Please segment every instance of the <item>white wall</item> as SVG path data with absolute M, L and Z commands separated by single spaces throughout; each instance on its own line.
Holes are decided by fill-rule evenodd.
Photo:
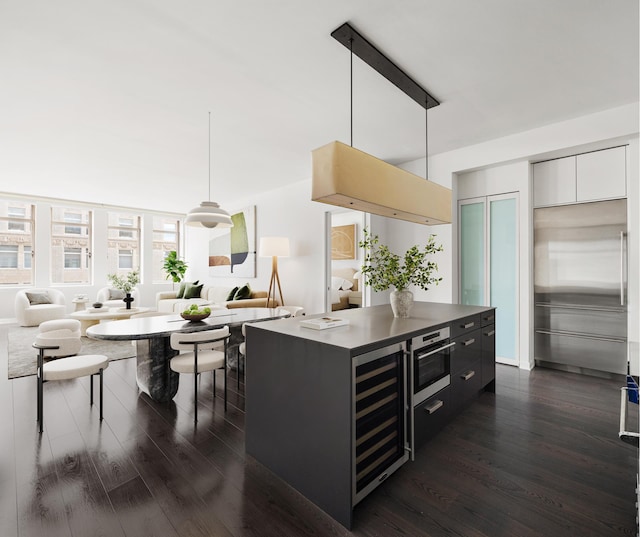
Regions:
M 239 202 L 236 207 L 225 207 L 226 210 L 235 210 L 247 205 L 256 205 L 256 246 L 261 236 L 285 236 L 290 238 L 290 258 L 278 258 L 278 270 L 285 304 L 303 306 L 308 314 L 324 312 L 325 266 L 325 241 L 324 218 L 329 206 L 311 201 L 311 180 L 305 180 L 290 186 L 271 191 L 263 195 L 248 198 L 243 202 Z M 231 287 L 248 282 L 253 289 L 267 291 L 271 274 L 271 258 L 257 258 L 256 278 L 210 277 L 208 267 L 208 230 L 188 227 L 186 231 L 186 245 L 185 256 L 189 263 L 188 279 L 193 280 L 198 279 L 208 285 L 225 285 Z

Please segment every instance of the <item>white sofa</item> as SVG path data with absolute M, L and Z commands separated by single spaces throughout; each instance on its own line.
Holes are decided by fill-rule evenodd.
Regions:
M 113 298 L 114 291 L 118 291 L 111 287 L 103 287 L 98 292 L 96 302 L 102 303 L 104 308 L 119 307 L 127 307 L 122 298 Z M 134 307 L 140 307 L 139 289 L 133 287 L 131 294 L 134 300 L 131 305 Z M 114 294 L 118 295 L 122 292 Z
M 177 291 L 172 291 L 160 292 L 156 294 L 156 307 L 159 312 L 172 313 L 178 313 L 188 308 L 191 304 L 206 305 L 218 308 L 263 307 L 267 307 L 267 291 L 252 291 L 250 297 L 246 299 L 234 300 L 226 300 L 234 287 L 228 286 L 211 286 L 203 285 L 200 296 L 196 298 L 185 299 L 177 298 Z M 276 307 L 280 302 L 271 298 L 269 307 Z
M 14 303 L 16 319 L 19 325 L 24 327 L 31 326 L 38 326 L 45 321 L 64 318 L 66 314 L 65 298 L 63 293 L 57 289 L 49 288 L 33 288 L 29 289 L 19 290 L 16 294 Z

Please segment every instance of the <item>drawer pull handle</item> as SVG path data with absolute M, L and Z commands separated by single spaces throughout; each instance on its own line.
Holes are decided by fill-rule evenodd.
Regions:
M 495 315 L 490 315 L 485 317 L 484 316 L 484 320 L 489 321 L 493 321 L 495 319 Z
M 467 381 L 473 377 L 474 375 L 475 377 L 475 371 L 473 370 L 471 370 L 465 373 L 466 374 L 461 375 L 461 379 L 465 381 Z
M 444 402 L 441 400 L 436 400 L 431 404 L 424 409 L 428 414 L 432 414 L 436 412 L 436 411 L 444 406 Z
M 471 322 L 461 325 L 461 328 L 466 329 L 473 327 L 475 324 L 475 322 Z
M 489 337 L 493 336 L 495 334 L 495 330 L 492 330 L 485 334 L 485 335 Z
M 463 342 L 462 343 L 463 346 L 468 346 L 474 343 L 475 343 L 475 338 L 472 338 Z

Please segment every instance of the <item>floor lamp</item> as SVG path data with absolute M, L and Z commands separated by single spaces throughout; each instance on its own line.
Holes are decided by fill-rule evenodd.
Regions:
M 284 305 L 277 264 L 277 257 L 289 257 L 289 239 L 286 237 L 262 237 L 260 240 L 259 255 L 262 257 L 272 257 L 272 270 L 267 299 L 267 307 L 271 307 L 273 299 L 273 306 L 276 305 L 277 296 L 276 291 L 280 296 L 280 305 Z

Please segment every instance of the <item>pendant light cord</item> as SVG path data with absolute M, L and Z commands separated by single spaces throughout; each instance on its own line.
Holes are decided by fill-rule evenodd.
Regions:
M 429 180 L 428 167 L 428 100 L 425 107 L 425 169 L 425 179 Z
M 350 144 L 353 148 L 353 38 L 349 38 L 350 48 Z
M 208 136 L 209 164 L 208 185 L 208 201 L 211 201 L 211 113 L 209 110 L 208 115 L 208 129 L 209 134 Z

